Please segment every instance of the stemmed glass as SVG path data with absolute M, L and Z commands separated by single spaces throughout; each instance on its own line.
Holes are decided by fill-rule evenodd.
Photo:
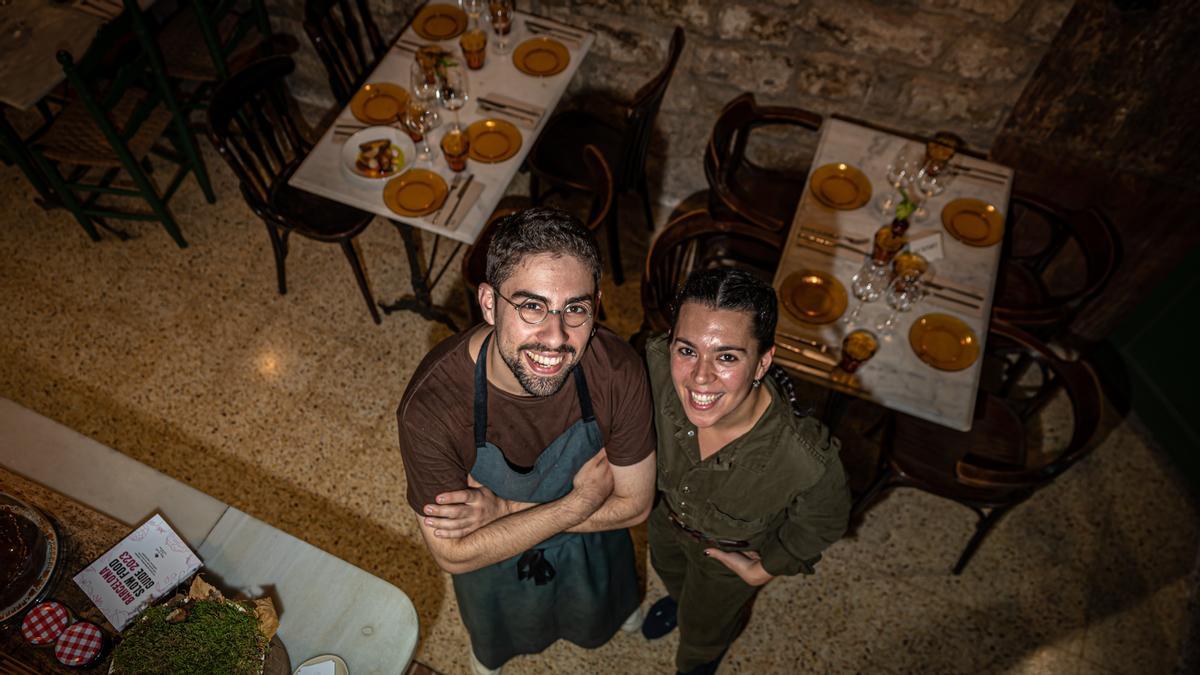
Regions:
M 486 5 L 486 0 L 460 0 L 462 9 L 469 16 L 469 24 L 478 27 L 480 18 Z
M 507 54 L 511 47 L 511 43 L 508 38 L 513 24 L 513 0 L 490 0 L 488 4 L 489 13 L 493 32 L 496 37 L 494 41 L 494 47 L 497 54 Z
M 920 168 L 921 150 L 913 144 L 905 143 L 898 151 L 886 167 L 886 178 L 893 189 L 880 195 L 876 201 L 876 205 L 882 215 L 889 216 L 900 201 L 900 189 L 912 181 Z
M 453 130 L 461 130 L 458 111 L 465 105 L 469 97 L 468 78 L 461 62 L 455 61 L 447 61 L 443 67 L 439 66 L 439 72 L 442 78 L 439 94 L 443 106 L 454 113 Z
M 436 111 L 432 110 L 432 104 L 439 94 L 439 84 L 435 71 L 426 69 L 418 60 L 414 60 L 410 70 L 410 86 L 411 94 L 410 101 L 414 99 L 421 101 L 429 119 L 426 122 L 431 130 L 437 127 L 440 120 L 437 118 Z
M 420 135 L 420 144 L 417 150 L 417 155 L 416 159 L 432 161 L 432 151 L 427 141 L 428 134 L 433 128 L 430 117 L 432 112 L 429 108 L 428 102 L 414 96 L 409 98 L 406 108 L 405 123 L 414 134 Z
M 900 313 L 909 311 L 923 296 L 924 292 L 923 285 L 920 277 L 914 277 L 896 276 L 888 287 L 885 297 L 887 304 L 893 310 L 886 320 L 880 323 L 876 327 L 880 334 L 886 337 L 893 333 Z
M 926 220 L 930 213 L 926 206 L 929 200 L 943 193 L 947 187 L 954 179 L 955 173 L 944 164 L 938 164 L 927 162 L 916 175 L 913 181 L 914 186 L 921 196 L 920 204 L 914 215 L 915 220 L 920 221 Z
M 848 325 L 853 324 L 858 318 L 865 303 L 877 301 L 888 286 L 888 265 L 877 263 L 869 257 L 851 279 L 851 289 L 858 302 L 853 309 L 842 317 L 841 322 Z

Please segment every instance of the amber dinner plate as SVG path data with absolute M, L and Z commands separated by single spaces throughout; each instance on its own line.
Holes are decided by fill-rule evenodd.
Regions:
M 444 179 L 436 173 L 422 169 L 412 169 L 386 183 L 383 195 L 385 204 L 396 213 L 403 216 L 417 217 L 427 215 L 438 209 L 444 203 L 448 190 Z
M 353 97 L 350 104 L 351 112 L 359 121 L 373 125 L 380 125 L 389 124 L 394 121 L 404 112 L 409 96 L 408 92 L 403 88 L 397 85 L 389 83 L 371 83 L 363 86 Z
M 909 332 L 909 341 L 915 353 L 922 361 L 936 369 L 946 371 L 958 371 L 967 368 L 978 359 L 980 352 L 979 340 L 975 333 L 962 321 L 952 316 L 938 313 L 933 313 L 921 317 L 915 321 Z
M 513 52 L 513 62 L 515 67 L 523 73 L 534 76 L 545 77 L 554 75 L 563 71 L 569 63 L 570 57 L 568 50 L 563 44 L 551 38 L 545 37 L 534 37 L 520 44 Z
M 509 122 L 496 119 L 485 119 L 473 123 L 467 127 L 470 145 L 469 152 L 470 159 L 485 163 L 497 163 L 513 157 L 520 149 L 522 142 L 522 137 L 518 129 Z
M 941 216 L 944 227 L 951 236 L 965 244 L 977 247 L 985 247 L 995 245 L 1002 240 L 1004 228 L 1004 217 L 995 206 L 981 200 L 970 198 L 952 200 L 943 208 Z
M 869 202 L 872 192 L 870 181 L 859 169 L 844 163 L 825 164 L 814 170 L 810 182 L 810 189 L 820 203 L 837 210 L 853 210 L 861 207 Z
M 843 314 L 847 306 L 847 294 L 845 288 L 838 280 L 823 272 L 807 270 L 790 274 L 783 282 L 779 296 L 785 310 L 798 320 L 812 324 L 825 324 L 835 321 Z
M 413 21 L 413 29 L 421 37 L 427 40 L 441 41 L 457 37 L 465 30 L 468 24 L 467 14 L 457 6 L 446 4 L 431 4 L 421 10 Z

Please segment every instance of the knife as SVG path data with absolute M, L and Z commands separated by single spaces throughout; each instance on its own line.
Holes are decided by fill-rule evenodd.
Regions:
M 541 25 L 527 21 L 526 26 L 527 30 L 536 35 L 547 35 L 569 43 L 576 48 L 582 45 L 582 38 L 573 34 L 558 30 L 551 27 Z
M 802 344 L 807 345 L 825 353 L 829 353 L 830 349 L 828 345 L 820 341 L 781 331 L 777 331 L 775 335 Z
M 499 107 L 494 104 L 481 99 L 476 101 L 480 109 L 493 113 L 503 115 L 522 122 L 532 125 L 536 125 L 537 120 L 506 108 Z
M 478 103 L 485 104 L 495 108 L 509 109 L 533 117 L 540 117 L 542 113 L 516 104 L 499 102 L 486 97 L 479 97 L 477 100 Z
M 457 172 L 451 182 L 447 197 L 442 206 L 438 210 L 433 219 L 435 222 L 437 219 L 450 203 L 451 199 L 455 196 L 456 192 L 460 185 L 463 179 L 463 174 Z
M 946 292 L 956 293 L 982 302 L 985 298 L 981 294 L 964 289 L 946 285 L 936 280 L 926 280 L 924 285 Z
M 777 346 L 808 359 L 810 361 L 832 369 L 837 366 L 837 361 L 830 355 L 808 349 L 803 349 L 782 343 L 777 342 Z
M 980 310 L 982 306 L 969 301 L 957 298 L 940 293 L 936 293 L 931 293 L 932 296 L 948 302 L 956 303 L 970 308 L 974 310 Z
M 474 174 L 469 174 L 466 179 L 459 188 L 454 206 L 447 217 L 443 226 L 453 230 L 456 226 L 453 222 L 454 216 L 474 178 Z
M 527 14 L 526 24 L 549 31 L 556 31 L 572 37 L 578 40 L 583 38 L 586 32 L 581 30 L 538 15 L 531 14 Z
M 846 243 L 802 232 L 798 232 L 797 237 L 806 241 L 830 248 L 837 247 L 843 248 L 862 255 L 869 255 L 868 251 Z

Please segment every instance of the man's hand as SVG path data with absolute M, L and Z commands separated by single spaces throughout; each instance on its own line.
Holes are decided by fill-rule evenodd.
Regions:
M 436 504 L 426 505 L 423 510 L 424 514 L 422 521 L 424 525 L 434 530 L 434 536 L 441 538 L 461 538 L 512 512 L 513 506 L 509 501 L 497 496 L 489 489 L 476 481 L 472 476 L 468 475 L 468 489 L 441 493 L 435 497 Z
M 741 578 L 747 584 L 753 586 L 761 586 L 775 578 L 763 568 L 758 553 L 752 552 L 743 553 L 735 552 L 727 552 L 714 548 L 705 549 L 706 555 L 722 563 Z
M 589 514 L 601 506 L 613 491 L 614 484 L 612 470 L 607 458 L 606 451 L 602 448 L 594 457 L 586 461 L 575 474 L 573 481 L 573 489 L 570 494 L 582 502 Z

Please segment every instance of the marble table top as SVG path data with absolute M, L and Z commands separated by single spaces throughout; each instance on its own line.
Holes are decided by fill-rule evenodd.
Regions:
M 1000 258 L 1001 244 L 981 248 L 965 245 L 944 232 L 940 217 L 943 206 L 953 200 L 970 196 L 995 205 L 1006 215 L 1012 184 L 1012 170 L 993 163 L 959 155 L 954 162 L 999 173 L 1007 178 L 995 181 L 973 180 L 961 175 L 942 194 L 928 201 L 929 219 L 911 224 L 910 238 L 928 230 L 942 231 L 944 258 L 933 262 L 936 278 L 975 290 L 985 298 L 980 311 L 956 310 L 950 305 L 923 300 L 902 315 L 892 336 L 880 339 L 879 351 L 850 378 L 831 378 L 827 373 L 804 365 L 783 349 L 777 349 L 776 358 L 797 375 L 911 415 L 962 431 L 970 430 L 982 359 L 956 373 L 937 370 L 920 360 L 909 344 L 908 335 L 912 322 L 933 311 L 958 317 L 979 336 L 981 350 L 985 347 L 989 317 Z M 885 177 L 886 165 L 902 145 L 913 141 L 830 117 L 825 120 L 812 164 L 813 169 L 829 163 L 845 163 L 861 169 L 872 183 L 872 201 L 859 209 L 841 212 L 822 205 L 806 186 L 798 205 L 774 282 L 777 291 L 790 273 L 805 269 L 823 271 L 837 278 L 846 288 L 851 308 L 857 302 L 850 291 L 851 278 L 865 260 L 863 255 L 840 250 L 833 256 L 799 244 L 801 226 L 869 239 L 890 217 L 883 216 L 873 203 L 876 196 L 891 189 Z M 874 329 L 891 311 L 883 299 L 864 305 L 859 318 L 851 327 L 838 322 L 822 325 L 807 324 L 780 309 L 779 332 L 798 335 L 825 343 L 837 351 L 845 334 L 855 328 Z
M 484 68 L 468 71 L 469 99 L 458 115 L 463 125 L 491 117 L 508 120 L 504 116 L 491 114 L 478 108 L 474 98 L 495 93 L 545 109 L 534 129 L 516 125 L 523 137 L 520 150 L 513 158 L 493 164 L 468 161 L 467 171 L 475 175 L 475 182 L 483 185 L 482 193 L 458 226 L 452 229 L 433 223 L 434 214 L 421 218 L 402 217 L 390 210 L 382 201 L 383 180 L 377 188 L 352 183 L 343 170 L 341 156 L 344 137 L 334 138 L 333 126 L 344 121 L 361 125 L 346 107 L 316 145 L 290 180 L 289 184 L 332 200 L 411 225 L 468 244 L 474 243 L 590 49 L 595 37 L 590 31 L 578 44 L 562 41 L 570 55 L 569 65 L 560 73 L 547 77 L 536 77 L 523 74 L 513 65 L 512 54 L 499 55 L 489 43 Z M 410 52 L 391 49 L 366 81 L 395 83 L 408 90 L 410 68 L 414 57 Z M 439 142 L 453 114 L 442 108 L 443 124 L 427 135 L 434 157 L 432 162 L 416 162 L 415 167 L 432 170 L 443 177 L 449 186 L 454 175 L 441 153 Z M 524 25 L 531 16 L 517 11 L 510 40 L 514 50 L 522 41 L 535 36 Z M 399 39 L 422 44 L 430 42 L 417 36 L 410 24 Z M 438 43 L 453 54 L 461 52 L 456 38 Z
M 66 49 L 78 60 L 85 53 L 103 22 L 101 18 L 75 9 L 66 4 L 53 3 L 48 0 L 11 0 L 0 15 L 0 102 L 21 110 L 29 109 L 66 78 L 56 56 L 59 49 Z

